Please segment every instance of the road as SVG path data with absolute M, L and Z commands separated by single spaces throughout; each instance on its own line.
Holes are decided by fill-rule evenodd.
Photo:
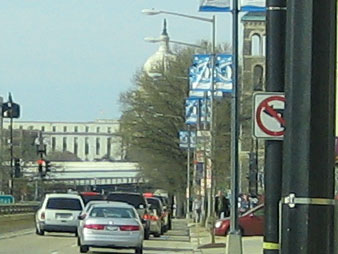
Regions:
M 0 238 L 0 254 L 75 254 L 79 253 L 79 249 L 77 245 L 76 237 L 72 234 L 48 233 L 44 236 L 36 236 L 33 229 L 27 231 L 26 234 L 18 235 L 11 234 L 13 235 L 10 237 Z M 173 224 L 173 230 L 169 231 L 164 235 L 159 238 L 152 238 L 144 242 L 144 254 L 170 254 L 174 253 L 191 254 L 193 253 L 192 246 L 189 240 L 189 233 L 186 224 L 181 221 L 175 221 Z M 116 250 L 93 248 L 87 253 L 95 254 L 116 253 L 134 253 L 134 250 Z

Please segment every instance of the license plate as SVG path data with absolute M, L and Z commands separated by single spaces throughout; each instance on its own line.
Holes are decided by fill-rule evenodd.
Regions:
M 67 219 L 71 217 L 71 215 L 69 214 L 58 214 L 55 216 L 59 219 Z
M 118 227 L 114 226 L 106 226 L 106 230 L 111 231 L 117 231 L 118 229 Z

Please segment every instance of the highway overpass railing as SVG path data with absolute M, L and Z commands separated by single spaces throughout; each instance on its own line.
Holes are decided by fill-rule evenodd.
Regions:
M 37 202 L 33 202 L 31 203 L 25 203 L 19 204 L 21 203 L 11 204 L 0 204 L 0 216 L 5 215 L 17 214 L 28 213 L 33 213 L 38 209 L 39 205 L 39 203 Z

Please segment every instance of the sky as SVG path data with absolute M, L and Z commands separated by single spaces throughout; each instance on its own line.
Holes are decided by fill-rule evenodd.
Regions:
M 148 16 L 141 13 L 142 9 L 152 8 L 198 16 L 210 17 L 215 14 L 217 19 L 216 39 L 218 43 L 231 42 L 231 17 L 229 13 L 204 13 L 198 12 L 199 0 L 57 0 L 1 0 L 0 17 L 0 94 L 6 102 L 10 91 L 15 102 L 21 105 L 21 116 L 19 120 L 30 121 L 93 121 L 97 119 L 117 119 L 121 116 L 120 94 L 133 88 L 132 80 L 135 73 L 142 68 L 146 60 L 157 51 L 159 45 L 143 41 L 145 37 L 158 37 L 162 30 L 163 18 L 167 19 L 169 36 L 172 40 L 190 43 L 196 43 L 201 40 L 211 40 L 211 23 L 169 15 Z

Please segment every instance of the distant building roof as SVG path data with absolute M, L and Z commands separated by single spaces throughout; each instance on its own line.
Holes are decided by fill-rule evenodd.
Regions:
M 266 12 L 249 12 L 243 16 L 241 20 L 244 21 L 265 21 L 266 19 Z

